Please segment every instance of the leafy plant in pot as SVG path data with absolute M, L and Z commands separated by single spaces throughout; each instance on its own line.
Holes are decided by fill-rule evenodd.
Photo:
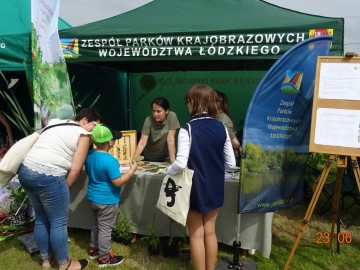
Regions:
M 183 232 L 180 248 L 180 260 L 185 262 L 189 262 L 191 259 L 191 254 L 190 249 L 188 243 L 187 231 L 187 227 L 185 226 L 183 226 L 182 234 Z
M 29 200 L 26 194 L 24 189 L 20 186 L 11 190 L 10 197 L 10 212 L 9 221 L 10 225 L 21 225 L 25 223 L 26 221 L 26 209 L 29 203 Z
M 172 257 L 170 258 L 177 257 L 179 254 L 179 241 L 175 238 L 173 237 L 172 232 L 172 227 L 174 223 L 175 222 L 171 219 L 170 218 L 169 236 L 162 238 L 162 242 L 163 256 L 166 257 Z
M 116 241 L 125 245 L 130 245 L 132 241 L 133 238 L 132 227 L 137 225 L 132 219 L 131 215 L 129 215 L 125 212 L 121 212 L 120 209 L 118 212 L 117 221 L 113 230 L 112 235 L 113 239 Z
M 155 212 L 153 215 L 153 219 L 152 224 L 153 225 L 149 226 L 149 234 L 141 239 L 147 243 L 148 247 L 148 251 L 150 256 L 159 255 L 160 253 L 160 239 L 156 232 L 155 223 Z

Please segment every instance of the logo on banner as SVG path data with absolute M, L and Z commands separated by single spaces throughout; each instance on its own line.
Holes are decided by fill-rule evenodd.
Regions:
M 151 75 L 145 75 L 141 77 L 140 81 L 140 85 L 143 90 L 148 91 L 152 90 L 156 86 L 156 82 L 155 78 Z
M 300 89 L 303 76 L 303 72 L 295 71 L 291 70 L 287 70 L 285 76 L 285 78 L 281 86 L 281 89 L 282 93 L 287 94 L 292 94 L 296 95 L 296 94 L 300 93 Z
M 318 36 L 333 36 L 334 32 L 334 30 L 332 29 L 311 29 L 309 32 L 309 38 L 310 38 Z
M 72 38 L 74 39 L 62 39 L 60 40 L 61 44 L 61 48 L 64 56 L 64 58 L 71 59 L 77 58 L 80 56 L 79 51 L 78 39 L 76 38 Z
M 312 29 L 310 30 L 309 31 L 309 38 L 311 38 L 319 36 L 333 36 L 334 34 L 334 30 L 332 29 Z M 309 46 L 313 46 L 311 43 Z M 333 45 L 330 45 L 330 49 L 331 47 Z

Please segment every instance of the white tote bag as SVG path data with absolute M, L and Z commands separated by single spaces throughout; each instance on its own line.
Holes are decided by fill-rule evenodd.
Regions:
M 175 175 L 166 175 L 163 180 L 157 204 L 157 208 L 161 210 L 165 214 L 175 221 L 185 226 L 188 213 L 189 209 L 190 199 L 190 195 L 192 183 L 192 179 L 194 171 L 190 169 L 186 168 L 183 171 Z
M 12 178 L 16 175 L 21 164 L 32 147 L 33 145 L 38 139 L 41 133 L 51 128 L 58 126 L 69 126 L 67 125 L 76 126 L 80 126 L 75 123 L 68 123 L 66 122 L 45 127 L 43 130 L 37 131 L 25 137 L 14 144 L 8 151 L 0 162 L 0 186 L 6 186 Z
M 21 164 L 33 145 L 38 139 L 40 134 L 37 132 L 35 132 L 30 135 L 25 137 L 14 144 L 8 151 L 0 162 L 0 186 L 4 186 L 8 184 L 11 179 L 16 175 L 19 168 Z
M 185 226 L 189 209 L 190 203 L 190 196 L 194 171 L 188 168 L 186 168 L 179 173 L 175 175 L 166 175 L 162 182 L 158 200 L 156 207 L 161 210 L 165 214 L 175 221 Z M 191 127 L 188 123 L 189 128 L 190 144 L 191 148 Z

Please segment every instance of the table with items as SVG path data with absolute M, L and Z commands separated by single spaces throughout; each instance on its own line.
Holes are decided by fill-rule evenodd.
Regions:
M 225 199 L 224 204 L 220 211 L 217 221 L 216 230 L 218 241 L 227 245 L 233 245 L 233 241 L 240 240 L 242 249 L 257 249 L 266 258 L 270 258 L 272 239 L 272 223 L 273 213 L 255 213 L 237 214 L 239 186 L 239 175 L 238 174 L 227 174 L 225 180 Z M 123 186 L 120 197 L 121 201 L 119 207 L 120 211 L 131 216 L 133 220 L 136 224 L 133 228 L 133 233 L 144 235 L 149 234 L 149 227 L 152 223 L 155 214 L 155 224 L 156 230 L 159 236 L 168 236 L 170 232 L 170 219 L 157 208 L 156 205 L 163 178 L 165 177 L 164 172 L 166 168 L 166 164 L 151 162 L 138 162 L 139 166 L 137 171 L 129 182 Z M 78 182 L 71 188 L 70 195 L 70 205 L 68 227 L 87 229 L 91 229 L 93 220 L 92 212 L 86 197 L 88 179 L 85 171 L 83 171 Z M 172 228 L 172 236 L 183 236 L 183 230 L 182 226 L 176 223 Z M 237 230 L 240 223 L 240 230 Z

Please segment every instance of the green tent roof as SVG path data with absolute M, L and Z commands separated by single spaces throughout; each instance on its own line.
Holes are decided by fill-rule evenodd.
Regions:
M 58 28 L 59 32 L 61 30 L 67 29 L 71 27 L 72 27 L 68 22 L 63 19 L 59 17 L 58 20 Z
M 31 1 L 27 0 L 0 0 L 0 18 L 2 27 L 0 29 L 0 70 L 23 70 L 24 66 L 23 62 L 31 63 Z M 59 25 L 58 23 L 59 30 L 71 27 L 69 23 L 59 18 Z
M 64 30 L 59 32 L 63 46 L 68 48 L 64 51 L 65 57 L 68 62 L 124 61 L 128 62 L 137 61 L 154 61 L 175 60 L 179 61 L 188 60 L 202 61 L 215 60 L 276 60 L 286 51 L 295 44 L 314 35 L 333 35 L 332 55 L 343 55 L 343 38 L 344 20 L 340 18 L 332 18 L 310 15 L 289 10 L 258 0 L 155 0 L 134 10 L 100 21 Z

